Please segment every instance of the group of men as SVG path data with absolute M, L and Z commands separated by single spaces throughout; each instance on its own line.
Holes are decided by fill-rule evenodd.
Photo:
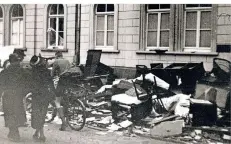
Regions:
M 6 65 L 4 70 L 0 74 L 0 91 L 2 98 L 5 126 L 9 128 L 8 138 L 13 141 L 19 141 L 20 137 L 18 128 L 25 125 L 26 119 L 26 114 L 23 100 L 28 93 L 32 93 L 32 112 L 31 125 L 35 130 L 33 137 L 34 140 L 41 142 L 45 142 L 46 138 L 44 134 L 43 126 L 44 126 L 46 114 L 48 109 L 49 102 L 54 100 L 60 117 L 62 121 L 62 124 L 60 130 L 65 130 L 66 124 L 64 113 L 61 104 L 62 94 L 59 93 L 57 94 L 55 89 L 57 85 L 59 80 L 59 76 L 71 67 L 70 62 L 63 58 L 62 52 L 56 52 L 55 56 L 56 56 L 51 73 L 48 69 L 47 62 L 42 57 L 34 55 L 30 60 L 31 71 L 22 67 L 22 62 L 25 56 L 24 51 L 20 50 L 15 50 L 9 57 L 10 64 Z

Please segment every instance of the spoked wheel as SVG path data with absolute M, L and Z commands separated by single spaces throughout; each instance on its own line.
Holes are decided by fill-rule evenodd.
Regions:
M 83 102 L 78 99 L 74 99 L 76 100 L 71 101 L 68 106 L 67 110 L 66 119 L 67 117 L 67 122 L 71 129 L 78 131 L 80 130 L 84 127 L 86 120 L 86 116 L 85 107 L 83 103 Z
M 57 115 L 57 109 L 54 101 L 50 103 L 49 104 L 48 109 L 48 113 L 47 111 L 45 122 L 48 123 L 52 122 Z

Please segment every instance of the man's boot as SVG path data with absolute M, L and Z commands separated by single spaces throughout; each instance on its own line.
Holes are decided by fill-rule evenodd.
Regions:
M 64 112 L 63 107 L 59 107 L 61 108 L 57 108 L 58 113 L 61 120 L 62 120 L 62 124 L 60 129 L 58 130 L 63 131 L 67 130 L 66 129 L 66 122 Z

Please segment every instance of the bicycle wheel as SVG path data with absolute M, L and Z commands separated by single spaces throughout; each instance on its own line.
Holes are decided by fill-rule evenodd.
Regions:
M 85 106 L 82 101 L 78 100 L 80 99 L 76 99 L 72 101 L 71 101 L 68 106 L 67 111 L 66 117 L 67 119 L 67 123 L 73 131 L 74 130 L 78 131 L 80 130 L 84 127 L 86 120 L 86 114 L 85 110 L 86 110 Z
M 54 101 L 50 103 L 49 104 L 48 109 L 48 113 L 47 111 L 45 122 L 48 123 L 52 122 L 57 115 L 57 109 Z

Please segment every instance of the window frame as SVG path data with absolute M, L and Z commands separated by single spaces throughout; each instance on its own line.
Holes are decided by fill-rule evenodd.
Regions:
M 46 50 L 59 51 L 67 51 L 67 8 L 66 4 L 61 4 L 63 5 L 64 13 L 65 14 L 50 15 L 51 6 L 55 4 L 48 4 L 45 6 L 44 19 L 44 29 L 45 27 L 44 36 L 44 48 L 42 48 L 42 50 Z M 58 29 L 58 24 L 57 22 L 61 16 L 64 20 L 63 35 L 63 46 L 51 46 L 49 45 L 49 41 L 48 37 L 49 39 L 48 29 L 50 25 L 50 16 L 54 18 L 56 18 L 56 29 Z M 57 33 L 59 33 L 59 31 L 56 31 L 56 38 L 56 40 L 58 35 Z M 58 41 L 58 39 L 56 42 L 57 45 Z M 58 9 L 57 10 L 58 12 Z
M 2 40 L 1 38 L 2 44 L 3 45 L 0 45 L 1 46 L 4 46 L 4 41 L 5 33 L 4 28 L 5 24 L 4 26 L 5 20 L 5 13 L 4 6 L 2 5 L 0 5 L 1 11 L 2 9 L 2 13 L 3 15 L 1 19 L 0 17 L 0 21 L 2 21 L 2 34 L 1 32 L 2 36 Z
M 95 34 L 95 42 L 94 44 L 96 49 L 113 49 L 114 41 L 112 46 L 108 45 L 107 46 L 108 35 L 107 37 L 107 32 L 111 31 L 114 35 L 115 29 L 115 23 L 114 25 L 114 29 L 112 30 L 108 30 L 108 17 L 109 15 L 114 17 L 113 18 L 115 21 L 114 16 L 115 18 L 115 8 L 114 6 L 114 10 L 113 12 L 109 11 L 111 12 L 97 12 L 97 6 L 98 6 L 96 3 L 95 10 L 95 30 L 94 28 Z M 97 46 L 97 41 L 96 39 L 97 35 L 97 31 L 105 32 L 104 33 L 104 45 L 102 46 Z M 97 20 L 98 16 L 103 16 L 104 18 L 104 29 L 102 30 L 97 30 Z M 104 5 L 106 5 L 105 9 L 107 9 L 107 4 Z M 113 38 L 114 40 L 114 37 Z
M 180 52 L 185 53 L 189 53 L 186 51 L 184 51 L 184 34 L 185 28 L 184 30 L 185 22 L 185 4 L 171 4 L 170 7 L 170 37 L 169 52 L 178 53 Z M 140 7 L 141 14 L 140 15 L 140 36 L 139 41 L 140 51 L 150 51 L 146 49 L 146 42 L 145 44 L 146 38 L 146 16 L 147 4 L 141 4 Z M 217 18 L 216 20 L 217 14 L 217 4 L 212 4 L 212 8 L 211 11 L 212 15 L 211 22 L 211 48 L 210 53 L 212 53 L 216 52 L 216 30 Z M 195 51 L 199 53 L 201 52 L 204 53 L 206 52 L 199 51 Z
M 213 28 L 212 19 L 212 6 L 210 7 L 195 7 L 187 8 L 185 3 L 184 8 L 184 34 L 183 43 L 184 41 L 183 50 L 185 52 L 195 52 L 193 51 L 200 52 L 212 52 L 212 26 Z M 187 29 L 186 29 L 186 25 L 187 15 L 186 17 L 187 12 L 196 12 L 197 17 L 196 20 L 196 46 L 194 47 L 187 47 L 185 46 L 186 42 L 186 30 L 189 30 Z M 201 30 L 206 30 L 211 32 L 211 36 L 210 47 L 200 47 L 200 37 L 201 39 L 200 34 Z M 201 25 L 201 12 L 211 12 L 211 28 L 209 29 L 202 28 L 200 27 Z
M 172 51 L 174 47 L 174 21 L 175 5 L 171 4 L 170 5 L 170 9 L 152 9 L 151 12 L 156 13 L 164 13 L 166 12 L 170 14 L 169 23 L 169 47 L 149 47 L 148 49 L 147 44 L 147 37 L 148 19 L 148 4 L 141 4 L 141 9 L 140 26 L 140 49 L 145 51 L 149 51 L 159 49 L 165 50 Z M 161 18 L 159 22 L 158 20 L 158 23 L 161 23 Z M 160 44 L 160 41 L 159 42 Z
M 146 33 L 145 46 L 146 50 L 150 50 L 161 49 L 167 49 L 168 51 L 170 44 L 170 23 L 171 19 L 170 16 L 171 8 L 171 4 L 169 9 L 148 9 L 148 5 L 149 6 L 147 3 L 146 8 L 146 20 L 145 35 Z M 157 35 L 157 41 L 156 39 L 157 44 L 156 44 L 157 46 L 155 47 L 151 46 L 153 47 L 148 47 L 147 36 L 149 31 L 148 26 L 149 14 L 157 14 L 158 18 L 157 31 L 156 29 Z M 161 41 L 160 37 L 161 29 L 161 18 L 163 13 L 169 13 L 169 27 L 168 29 L 164 29 L 164 31 L 168 31 L 169 33 L 169 42 L 168 47 L 161 47 L 160 45 Z M 160 3 L 159 6 L 160 8 Z
M 9 17 L 10 24 L 9 35 L 9 45 L 12 45 L 12 43 L 11 39 L 12 40 L 13 24 L 13 20 L 17 19 L 16 20 L 18 21 L 19 29 L 18 27 L 19 31 L 18 36 L 17 36 L 19 43 L 20 44 L 20 21 L 22 20 L 23 27 L 22 34 L 23 35 L 22 38 L 22 45 L 17 45 L 13 45 L 15 48 L 19 48 L 21 49 L 25 47 L 25 24 L 26 26 L 25 19 L 25 9 L 24 5 L 18 4 L 19 5 L 22 7 L 23 12 L 23 16 L 21 17 L 22 16 L 18 17 L 12 17 L 12 14 L 15 4 L 14 4 L 10 6 Z
M 103 46 L 96 47 L 96 33 L 95 35 L 96 27 L 96 15 L 95 17 L 96 12 L 97 4 L 91 4 L 90 7 L 90 26 L 89 30 L 90 34 L 89 45 L 89 49 L 99 49 L 103 51 L 104 52 L 118 52 L 118 4 L 114 4 L 114 35 L 113 46 L 105 47 L 101 47 Z M 100 11 L 99 13 L 101 13 Z

